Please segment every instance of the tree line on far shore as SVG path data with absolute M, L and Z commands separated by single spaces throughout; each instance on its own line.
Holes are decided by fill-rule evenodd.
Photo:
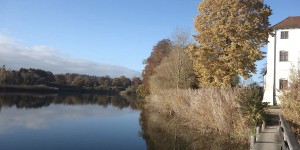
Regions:
M 22 68 L 18 70 L 10 70 L 5 68 L 3 65 L 0 69 L 0 85 L 12 85 L 10 86 L 16 85 L 20 86 L 24 85 L 31 86 L 43 86 L 56 87 L 60 90 L 71 91 L 113 91 L 115 92 L 127 90 L 128 94 L 135 93 L 136 88 L 141 84 L 141 79 L 138 77 L 128 78 L 124 76 L 116 77 L 117 78 L 112 78 L 108 76 L 95 76 L 80 74 L 73 73 L 59 74 L 53 74 L 52 72 L 39 69 L 34 69 L 32 68 L 28 69 Z

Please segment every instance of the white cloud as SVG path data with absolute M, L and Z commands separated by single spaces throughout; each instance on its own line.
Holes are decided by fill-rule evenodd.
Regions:
M 11 69 L 17 70 L 21 68 L 34 68 L 46 70 L 55 73 L 75 73 L 93 75 L 101 76 L 108 75 L 112 77 L 117 77 L 123 75 L 130 77 L 136 76 L 140 76 L 140 73 L 136 71 L 120 66 L 109 65 L 107 64 L 96 62 L 75 58 L 67 54 L 62 53 L 58 50 L 45 45 L 40 45 L 26 46 L 17 40 L 11 37 L 3 35 L 0 35 L 0 66 L 6 65 L 6 68 Z

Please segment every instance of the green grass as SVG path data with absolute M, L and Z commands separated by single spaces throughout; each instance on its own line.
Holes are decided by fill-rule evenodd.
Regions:
M 269 109 L 281 109 L 281 105 L 271 105 L 270 104 Z

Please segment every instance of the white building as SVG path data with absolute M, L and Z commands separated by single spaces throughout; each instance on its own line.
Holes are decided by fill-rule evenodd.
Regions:
M 264 102 L 269 102 L 269 105 L 273 105 L 280 104 L 280 101 L 278 97 L 281 93 L 280 90 L 288 86 L 290 69 L 294 65 L 295 67 L 300 59 L 300 16 L 293 17 L 289 17 L 282 21 L 272 27 L 274 30 L 274 35 L 270 35 L 268 39 L 269 40 L 267 54 L 267 71 L 264 77 L 265 79 L 265 91 L 263 99 Z

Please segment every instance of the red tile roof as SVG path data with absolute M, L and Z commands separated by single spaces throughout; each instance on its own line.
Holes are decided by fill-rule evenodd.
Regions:
M 287 18 L 280 22 L 276 24 L 271 28 L 275 29 L 281 29 L 296 28 L 300 28 L 300 16 L 291 16 Z

